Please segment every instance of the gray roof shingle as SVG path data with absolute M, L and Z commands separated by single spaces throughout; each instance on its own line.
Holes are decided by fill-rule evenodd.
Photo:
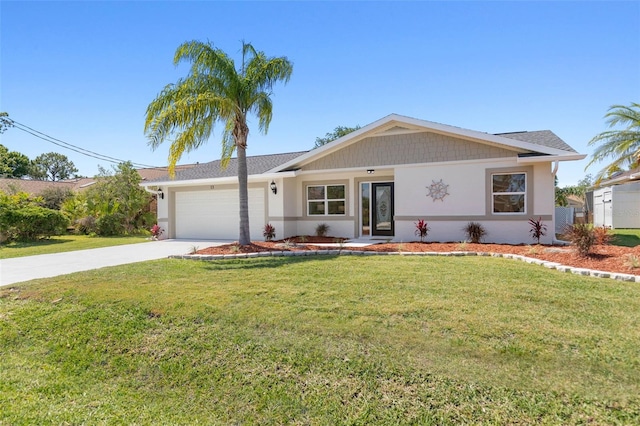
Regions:
M 177 170 L 176 175 L 174 180 L 179 181 L 217 178 L 237 176 L 237 158 L 235 157 L 230 159 L 227 168 L 222 169 L 220 160 L 199 164 L 185 170 Z M 570 152 L 577 152 L 551 131 L 547 130 L 540 131 L 526 131 L 494 134 L 498 136 Z M 300 151 L 298 152 L 252 156 L 247 156 L 247 163 L 248 175 L 253 175 L 260 174 L 284 164 L 310 151 Z M 165 181 L 168 179 L 166 174 L 163 176 L 145 180 L 146 183 Z
M 503 133 L 494 134 L 495 136 L 499 136 L 524 142 L 526 142 L 570 152 L 576 152 L 572 147 L 567 144 L 550 130 L 542 130 L 540 131 L 527 131 Z
M 210 162 L 199 164 L 186 170 L 177 171 L 174 180 L 178 181 L 230 177 L 237 176 L 237 157 L 231 158 L 226 168 L 221 168 L 221 160 L 217 160 Z M 247 167 L 248 175 L 254 175 L 263 173 L 302 155 L 308 151 L 301 151 L 299 152 L 252 156 L 247 156 Z M 148 180 L 145 182 L 164 181 L 168 180 L 166 175 L 163 177 Z

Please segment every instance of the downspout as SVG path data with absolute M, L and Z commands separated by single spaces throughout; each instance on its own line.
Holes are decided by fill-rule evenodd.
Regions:
M 552 214 L 553 219 L 552 223 L 553 229 L 553 233 L 552 244 L 567 244 L 565 241 L 557 240 L 555 231 L 556 227 L 555 203 L 555 185 L 554 185 L 553 216 Z M 552 174 L 552 178 L 555 180 L 556 175 L 559 168 L 559 162 L 560 161 L 556 160 L 553 165 Z

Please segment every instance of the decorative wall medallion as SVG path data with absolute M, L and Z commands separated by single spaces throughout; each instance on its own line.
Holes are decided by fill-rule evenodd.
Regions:
M 427 196 L 431 196 L 434 202 L 437 200 L 443 201 L 444 197 L 450 194 L 447 191 L 449 185 L 443 183 L 442 178 L 437 182 L 432 179 L 432 184 L 426 187 L 428 190 Z

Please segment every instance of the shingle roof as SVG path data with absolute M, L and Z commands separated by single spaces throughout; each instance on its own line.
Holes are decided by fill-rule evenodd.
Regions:
M 495 136 L 499 136 L 524 142 L 526 142 L 570 152 L 576 152 L 572 147 L 567 144 L 550 130 L 542 130 L 540 131 L 527 131 L 503 133 L 494 134 Z
M 0 191 L 7 193 L 20 192 L 24 192 L 35 195 L 42 193 L 45 190 L 51 188 L 66 188 L 70 190 L 75 190 L 75 182 L 57 182 L 38 180 L 15 179 L 3 178 L 0 181 Z
M 195 165 L 191 168 L 180 170 L 176 169 L 175 181 L 206 179 L 229 177 L 233 177 L 237 176 L 237 158 L 231 158 L 226 169 L 222 169 L 220 160 Z M 498 136 L 571 152 L 577 152 L 551 131 L 547 130 L 541 131 L 528 131 L 494 134 Z M 261 174 L 293 160 L 310 151 L 300 151 L 288 153 L 253 156 L 247 156 L 247 163 L 248 175 L 252 175 Z M 143 182 L 148 183 L 164 181 L 168 179 L 167 174 L 152 178 L 148 178 Z
M 221 162 L 220 160 L 199 164 L 186 170 L 178 170 L 175 177 L 175 181 L 231 177 L 237 176 L 237 158 L 235 157 L 230 159 L 228 165 L 225 169 L 221 168 Z M 276 167 L 294 159 L 307 152 L 306 151 L 288 153 L 252 156 L 247 156 L 247 170 L 249 175 L 261 174 Z M 149 179 L 145 181 L 147 183 L 157 181 L 166 181 L 166 176 L 153 179 Z

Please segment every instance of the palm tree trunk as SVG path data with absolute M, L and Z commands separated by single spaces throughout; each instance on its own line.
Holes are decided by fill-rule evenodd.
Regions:
M 239 227 L 239 245 L 247 245 L 251 243 L 250 234 L 248 203 L 248 180 L 246 156 L 246 143 L 244 144 L 238 144 L 237 148 L 238 170 L 239 194 L 239 214 L 240 218 Z

